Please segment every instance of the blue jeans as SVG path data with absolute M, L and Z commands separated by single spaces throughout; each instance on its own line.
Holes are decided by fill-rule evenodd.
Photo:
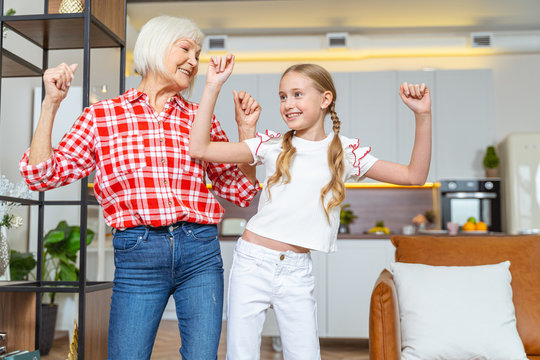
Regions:
M 216 360 L 222 322 L 223 298 L 223 267 L 216 225 L 202 225 L 194 223 L 181 222 L 171 226 L 157 229 L 141 226 L 115 232 L 113 240 L 115 267 L 115 274 L 110 316 L 108 342 L 108 360 L 142 360 L 150 358 L 157 330 L 170 295 L 174 297 L 181 338 L 180 354 L 184 360 Z

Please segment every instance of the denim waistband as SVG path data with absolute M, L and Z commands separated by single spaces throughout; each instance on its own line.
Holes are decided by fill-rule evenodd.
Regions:
M 114 235 L 117 231 L 122 231 L 130 229 L 141 229 L 145 228 L 151 231 L 158 231 L 171 232 L 180 227 L 184 224 L 189 222 L 183 221 L 179 221 L 172 224 L 164 226 L 155 227 L 148 225 L 142 225 L 136 226 L 132 228 L 122 229 L 117 229 L 113 228 L 110 232 Z
M 144 225 L 147 229 L 155 231 L 167 231 L 171 232 L 177 228 L 182 226 L 184 223 L 188 223 L 184 221 L 179 221 L 169 225 L 156 227 Z
M 249 242 L 241 238 L 239 238 L 236 244 L 236 251 L 261 260 L 268 261 L 278 264 L 292 265 L 300 267 L 308 265 L 311 260 L 311 256 L 310 252 L 302 253 L 297 253 L 290 250 L 286 251 L 280 251 L 267 248 L 266 247 Z

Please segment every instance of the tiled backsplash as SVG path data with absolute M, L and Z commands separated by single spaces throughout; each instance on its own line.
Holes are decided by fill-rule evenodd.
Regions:
M 428 210 L 439 210 L 434 208 L 438 203 L 437 198 L 434 202 L 434 190 L 430 187 L 384 187 L 382 188 L 347 188 L 346 197 L 343 204 L 351 204 L 351 209 L 358 217 L 350 226 L 350 230 L 352 234 L 362 234 L 366 231 L 375 226 L 377 221 L 384 221 L 384 224 L 394 233 L 401 233 L 403 226 L 412 223 L 412 218 L 420 213 L 423 214 Z M 225 214 L 224 218 L 243 218 L 248 219 L 256 213 L 259 198 L 258 194 L 249 207 L 245 208 L 241 208 L 218 197 L 221 204 L 225 209 Z

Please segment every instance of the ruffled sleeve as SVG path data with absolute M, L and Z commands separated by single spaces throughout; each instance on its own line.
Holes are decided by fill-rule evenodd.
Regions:
M 281 133 L 276 133 L 270 130 L 266 130 L 265 133 L 257 133 L 255 137 L 244 141 L 249 147 L 253 156 L 253 162 L 249 165 L 255 165 L 264 163 L 264 158 L 266 153 L 269 148 L 276 146 L 281 146 Z
M 357 182 L 362 180 L 365 174 L 378 159 L 369 153 L 371 152 L 371 147 L 362 147 L 359 143 L 359 139 L 350 139 L 343 137 L 341 138 L 344 149 L 345 169 L 345 182 Z

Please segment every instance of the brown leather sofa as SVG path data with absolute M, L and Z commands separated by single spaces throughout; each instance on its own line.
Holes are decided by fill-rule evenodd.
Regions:
M 395 258 L 396 262 L 417 263 L 439 266 L 465 266 L 493 264 L 508 260 L 511 264 L 513 299 L 517 321 L 517 329 L 525 347 L 525 351 L 529 359 L 540 360 L 540 236 L 421 236 L 392 236 L 391 240 L 396 248 Z M 370 360 L 397 360 L 401 358 L 401 335 L 398 299 L 392 274 L 385 269 L 380 275 L 374 287 L 371 298 L 369 331 L 370 335 Z

